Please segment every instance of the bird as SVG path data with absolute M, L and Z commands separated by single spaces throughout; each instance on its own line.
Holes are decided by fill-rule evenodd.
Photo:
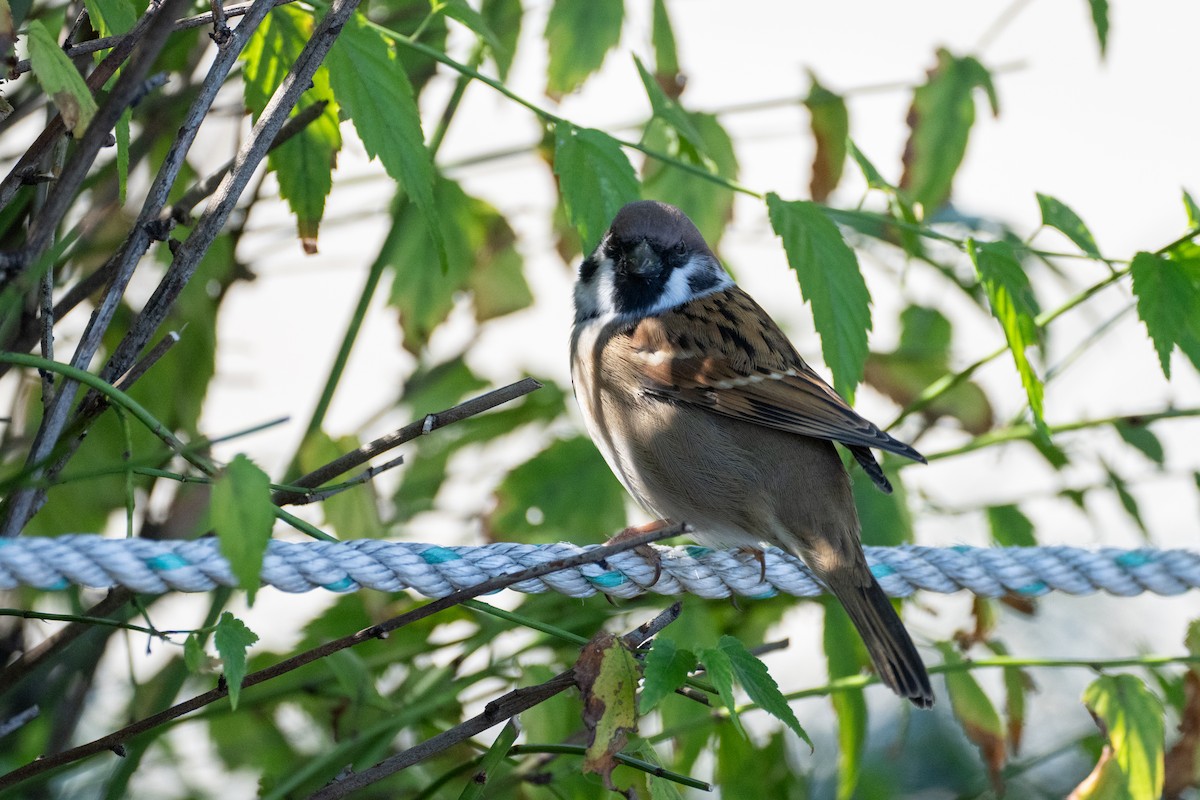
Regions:
M 840 602 L 859 633 L 881 682 L 920 708 L 932 707 L 934 695 L 924 663 L 897 613 L 870 570 L 864 554 L 850 480 L 834 443 L 844 445 L 881 490 L 892 491 L 871 447 L 925 462 L 921 454 L 860 416 L 803 359 L 768 313 L 733 281 L 692 221 L 674 205 L 646 200 L 623 205 L 594 250 L 580 263 L 574 289 L 575 314 L 570 343 L 572 385 L 589 434 L 625 490 L 646 510 L 664 522 L 686 522 L 701 545 L 746 549 L 762 559 L 763 546 L 774 546 L 801 558 Z

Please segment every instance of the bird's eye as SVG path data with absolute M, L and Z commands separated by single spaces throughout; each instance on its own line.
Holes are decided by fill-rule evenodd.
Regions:
M 679 241 L 674 247 L 674 253 L 681 256 L 686 254 L 687 250 L 687 247 L 684 241 Z

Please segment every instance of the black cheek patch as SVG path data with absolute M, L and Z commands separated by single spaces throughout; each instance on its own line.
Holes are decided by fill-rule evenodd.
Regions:
M 708 290 L 714 287 L 718 284 L 718 276 L 712 271 L 696 272 L 688 276 L 688 280 L 689 288 L 694 295 Z
M 579 281 L 585 283 L 589 283 L 592 279 L 599 265 L 598 261 L 591 257 L 589 257 L 582 262 L 579 269 Z

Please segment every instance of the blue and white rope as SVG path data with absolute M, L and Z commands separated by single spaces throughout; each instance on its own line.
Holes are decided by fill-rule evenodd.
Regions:
M 872 570 L 889 596 L 905 597 L 920 589 L 942 593 L 964 590 L 989 598 L 1004 595 L 1040 596 L 1049 592 L 1176 595 L 1200 586 L 1200 553 L 1182 550 L 1051 547 L 999 548 L 866 547 Z M 272 540 L 264 559 L 261 582 L 290 593 L 322 588 L 340 593 L 365 588 L 387 591 L 413 590 L 434 598 L 504 575 L 580 553 L 595 546 L 500 543 L 471 547 L 444 547 L 427 544 L 373 540 L 296 543 Z M 126 587 L 140 593 L 201 592 L 238 585 L 214 538 L 189 541 L 108 539 L 93 535 L 72 535 L 53 538 L 31 537 L 0 539 L 0 590 L 24 586 L 57 591 L 73 585 L 101 588 Z M 773 548 L 765 553 L 765 581 L 760 564 L 751 554 L 692 546 L 656 548 L 661 555 L 661 573 L 635 550 L 616 554 L 600 562 L 563 570 L 510 587 L 525 594 L 553 591 L 580 598 L 599 593 L 628 599 L 647 592 L 671 595 L 689 593 L 708 598 L 820 595 L 824 590 L 801 561 Z

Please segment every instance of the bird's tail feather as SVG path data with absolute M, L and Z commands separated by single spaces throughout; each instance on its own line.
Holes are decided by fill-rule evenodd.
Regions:
M 899 695 L 908 699 L 917 707 L 927 708 L 933 705 L 934 697 L 927 671 L 917 650 L 891 602 L 876 580 L 867 571 L 865 583 L 861 578 L 861 571 L 847 569 L 826 577 L 827 582 L 835 595 L 841 602 L 862 639 L 882 682 Z

